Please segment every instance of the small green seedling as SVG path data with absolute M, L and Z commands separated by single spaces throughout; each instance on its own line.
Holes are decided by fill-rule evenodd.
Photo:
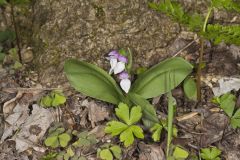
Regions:
M 152 131 L 152 138 L 155 142 L 160 141 L 161 134 L 163 129 L 167 130 L 165 131 L 169 130 L 167 128 L 167 124 L 166 120 L 161 120 L 160 123 L 155 123 L 152 128 L 150 128 L 151 133 Z M 173 136 L 176 137 L 177 137 L 178 130 L 177 129 L 174 125 L 173 128 Z
M 56 107 L 61 105 L 65 103 L 66 101 L 66 97 L 64 96 L 62 92 L 56 91 L 52 91 L 50 94 L 44 97 L 42 97 L 42 99 L 40 101 L 40 105 L 44 107 Z
M 77 131 L 73 131 L 73 135 L 77 136 L 78 138 L 78 140 L 72 144 L 74 147 L 88 147 L 92 145 L 97 143 L 96 137 L 95 136 L 90 134 L 86 131 L 79 133 Z
M 49 132 L 49 136 L 46 138 L 44 142 L 46 146 L 54 148 L 61 147 L 66 147 L 72 138 L 71 134 L 66 132 L 64 128 L 56 128 L 58 129 Z
M 213 103 L 215 103 L 219 105 L 221 109 L 225 112 L 230 119 L 230 123 L 233 128 L 235 129 L 239 127 L 240 127 L 240 109 L 235 109 L 236 103 L 236 96 L 230 93 L 226 93 L 228 94 L 225 94 L 219 97 L 217 97 L 213 99 Z
M 201 149 L 201 151 L 200 155 L 203 160 L 221 160 L 221 158 L 219 156 L 221 155 L 221 151 L 217 148 L 215 147 L 211 147 L 213 148 L 205 148 Z
M 101 149 L 98 149 L 98 154 L 97 152 L 98 157 L 102 159 L 103 160 L 113 160 L 114 158 L 117 159 L 121 159 L 122 157 L 122 152 L 121 148 L 117 145 L 114 145 L 106 144 L 102 146 Z
M 58 159 L 61 160 L 87 160 L 84 156 L 80 156 L 76 155 L 74 147 L 73 148 L 70 144 L 66 150 L 62 151 L 59 153 L 58 154 L 56 158 L 58 160 Z
M 107 127 L 105 128 L 105 132 L 107 133 L 111 133 L 112 136 L 115 136 L 120 135 L 120 141 L 123 142 L 124 142 L 125 147 L 127 147 L 134 143 L 134 137 L 136 137 L 142 139 L 144 138 L 143 129 L 136 125 L 133 125 L 138 122 L 141 119 L 142 115 L 142 111 L 140 106 L 135 106 L 131 108 L 131 112 L 127 105 L 121 102 L 115 110 L 117 117 L 125 123 L 123 123 L 118 121 L 114 121 L 116 120 L 107 123 Z

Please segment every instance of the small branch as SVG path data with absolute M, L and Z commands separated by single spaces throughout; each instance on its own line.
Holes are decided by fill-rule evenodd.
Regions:
M 27 92 L 41 91 L 45 91 L 60 90 L 64 90 L 67 88 L 3 88 L 2 91 L 6 92 L 10 92 L 10 93 L 14 92 L 18 92 L 19 91 L 29 93 Z
M 202 68 L 203 59 L 204 49 L 204 41 L 203 37 L 201 37 L 200 42 L 201 47 L 200 50 L 199 58 L 199 62 L 197 70 L 197 98 L 198 102 L 201 102 L 201 84 Z M 213 9 L 212 5 L 208 10 L 208 12 L 205 19 L 203 27 L 203 30 L 202 30 L 204 34 L 206 31 L 206 29 L 208 21 L 209 18 Z
M 176 57 L 177 56 L 186 49 L 191 46 L 194 42 L 198 41 L 198 38 L 194 40 L 189 43 L 176 53 L 175 53 L 173 57 Z
M 201 37 L 200 42 L 201 47 L 200 49 L 199 62 L 197 70 L 197 98 L 198 102 L 201 102 L 201 84 L 202 68 L 203 59 L 204 49 L 204 39 L 202 38 Z
M 18 52 L 19 62 L 22 63 L 21 51 L 20 42 L 18 31 L 16 22 L 15 18 L 14 9 L 14 4 L 11 3 L 10 6 L 11 4 L 11 11 L 12 21 L 14 28 L 16 37 L 16 41 L 18 50 L 17 54 Z

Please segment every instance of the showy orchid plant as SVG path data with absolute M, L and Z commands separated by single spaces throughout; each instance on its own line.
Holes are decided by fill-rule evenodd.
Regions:
M 120 113 L 116 112 L 118 117 L 128 124 L 125 124 L 115 121 L 109 122 L 105 131 L 115 136 L 120 134 L 120 140 L 127 146 L 133 143 L 134 138 L 133 134 L 139 138 L 144 138 L 141 128 L 132 127 L 129 118 L 133 120 L 134 123 L 141 119 L 146 128 L 150 128 L 154 131 L 153 136 L 154 139 L 159 139 L 161 132 L 161 122 L 158 118 L 155 108 L 151 105 L 147 99 L 155 97 L 167 93 L 169 102 L 168 124 L 167 156 L 168 156 L 172 135 L 173 113 L 174 99 L 170 91 L 180 84 L 192 71 L 192 65 L 183 59 L 177 57 L 168 59 L 156 65 L 139 75 L 135 81 L 131 82 L 130 77 L 132 62 L 132 56 L 130 51 L 120 50 L 118 51 L 114 50 L 109 53 L 107 59 L 109 60 L 111 68 L 108 73 L 95 65 L 82 61 L 71 59 L 65 62 L 64 70 L 70 83 L 75 89 L 84 94 L 91 97 L 117 105 L 123 102 L 126 109 L 123 109 Z M 120 87 L 111 76 L 113 73 L 120 81 Z M 139 119 L 134 118 L 136 107 L 132 107 L 136 105 L 139 111 L 137 116 Z M 121 130 L 115 128 L 116 123 L 122 127 Z M 128 106 L 132 109 L 130 113 Z M 131 141 L 129 141 L 129 136 L 131 137 Z
M 67 60 L 65 63 L 64 70 L 68 79 L 70 83 L 75 89 L 84 94 L 91 97 L 104 101 L 117 105 L 121 102 L 125 103 L 129 106 L 137 105 L 141 107 L 143 112 L 143 118 L 144 124 L 150 127 L 155 123 L 159 122 L 156 112 L 154 107 L 146 100 L 169 92 L 181 83 L 192 71 L 193 66 L 189 63 L 183 59 L 178 57 L 170 58 L 156 65 L 142 73 L 138 76 L 136 80 L 131 82 L 130 74 L 132 73 L 132 55 L 130 50 L 127 51 L 122 49 L 120 50 L 114 50 L 109 53 L 107 59 L 110 63 L 110 67 L 109 73 L 100 68 L 95 65 L 86 62 L 73 59 Z M 118 85 L 111 75 L 116 75 L 116 76 L 120 82 L 120 85 Z

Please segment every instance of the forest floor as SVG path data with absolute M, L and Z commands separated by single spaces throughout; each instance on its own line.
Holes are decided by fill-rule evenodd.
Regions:
M 86 159 L 93 160 L 97 159 L 97 151 L 105 144 L 116 144 L 121 146 L 122 150 L 122 159 L 135 160 L 158 160 L 165 159 L 166 146 L 167 140 L 167 134 L 164 130 L 160 142 L 154 142 L 151 138 L 151 133 L 145 129 L 144 139 L 135 141 L 134 144 L 127 148 L 124 147 L 117 137 L 112 137 L 104 132 L 107 122 L 116 118 L 114 111 L 115 106 L 111 104 L 105 103 L 84 95 L 78 92 L 72 88 L 66 79 L 62 65 L 67 57 L 73 57 L 64 52 L 65 56 L 59 55 L 61 62 L 57 63 L 49 64 L 51 71 L 45 70 L 45 64 L 48 68 L 48 58 L 45 57 L 41 71 L 36 68 L 35 53 L 36 49 L 27 48 L 29 42 L 25 40 L 22 55 L 25 61 L 21 67 L 14 66 L 12 59 L 5 58 L 4 62 L 0 67 L 0 160 L 38 160 L 47 155 L 49 156 L 47 160 L 51 160 L 49 153 L 58 153 L 66 151 L 66 147 L 59 147 L 56 149 L 51 149 L 44 144 L 44 141 L 48 136 L 51 129 L 57 126 L 64 128 L 68 132 L 75 130 L 79 133 L 85 131 L 96 138 L 96 143 L 76 149 L 74 155 L 85 157 Z M 240 130 L 231 128 L 229 117 L 220 109 L 219 105 L 212 102 L 214 97 L 230 92 L 236 97 L 235 110 L 240 109 L 240 79 L 239 75 L 240 71 L 240 48 L 234 45 L 227 45 L 223 43 L 217 46 L 213 45 L 208 41 L 205 41 L 204 63 L 201 88 L 201 103 L 187 99 L 184 93 L 182 84 L 172 91 L 173 95 L 177 102 L 177 106 L 175 114 L 174 124 L 178 130 L 178 135 L 173 139 L 172 143 L 186 149 L 190 155 L 198 157 L 202 148 L 215 147 L 222 151 L 221 159 L 232 160 L 240 160 Z M 135 51 L 133 44 L 126 45 L 133 50 L 133 54 L 138 56 L 137 61 L 137 65 L 133 67 L 136 70 L 140 65 L 149 68 L 164 59 L 175 56 L 183 58 L 195 66 L 197 64 L 200 47 L 199 38 L 191 32 L 185 31 L 180 31 L 177 25 L 178 33 L 167 39 L 166 45 L 162 43 L 152 49 L 146 50 L 140 46 Z M 40 102 L 43 97 L 50 94 L 56 90 L 61 90 L 66 98 L 66 102 L 58 107 L 43 107 Z M 113 48 L 102 48 L 97 51 L 104 51 L 104 53 L 92 57 L 88 54 L 80 53 L 76 56 L 91 62 L 95 60 L 97 64 L 102 67 L 107 71 L 109 66 L 105 56 L 103 56 L 108 54 L 107 50 L 117 49 L 115 43 Z M 157 111 L 158 117 L 166 118 L 168 113 L 167 99 L 166 95 L 163 95 L 149 100 Z M 96 43 L 93 39 L 94 46 L 93 50 L 85 49 L 88 53 L 97 48 L 105 45 Z M 195 78 L 196 72 L 196 66 L 191 76 Z M 149 41 L 156 41 L 153 36 L 149 36 Z M 43 53 L 48 55 L 52 48 L 48 46 L 50 49 Z M 138 34 L 145 31 L 145 29 L 135 32 Z M 42 57 L 37 56 L 37 61 L 41 61 Z M 62 43 L 55 43 L 57 48 Z M 58 78 L 53 82 L 54 77 L 60 77 L 58 82 Z M 169 20 L 166 20 L 166 23 L 173 23 Z M 143 28 L 149 25 L 145 22 Z M 145 44 L 141 37 L 141 44 Z M 160 54 L 153 54 L 158 50 Z M 151 59 L 151 63 L 144 62 Z M 88 39 L 82 43 L 84 46 Z M 71 48 L 65 52 L 71 52 Z M 170 24 L 172 28 L 176 25 Z M 167 24 L 164 28 L 169 28 Z M 77 138 L 72 139 L 71 143 Z M 65 40 L 64 36 L 60 37 Z M 65 37 L 70 39 L 73 37 Z M 139 40 L 135 40 L 136 44 Z M 74 50 L 78 50 L 77 46 Z

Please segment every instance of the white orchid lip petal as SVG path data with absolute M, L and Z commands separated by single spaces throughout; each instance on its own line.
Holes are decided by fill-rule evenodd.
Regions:
M 120 73 L 125 70 L 125 63 L 121 62 L 118 62 L 114 68 L 114 74 L 116 74 Z
M 109 74 L 112 74 L 114 70 L 114 69 L 117 65 L 117 59 L 115 58 L 111 58 L 110 61 L 110 65 L 111 67 L 109 71 Z
M 120 85 L 122 89 L 123 89 L 125 93 L 128 93 L 130 89 L 131 85 L 131 81 L 128 79 L 124 79 L 120 81 Z

